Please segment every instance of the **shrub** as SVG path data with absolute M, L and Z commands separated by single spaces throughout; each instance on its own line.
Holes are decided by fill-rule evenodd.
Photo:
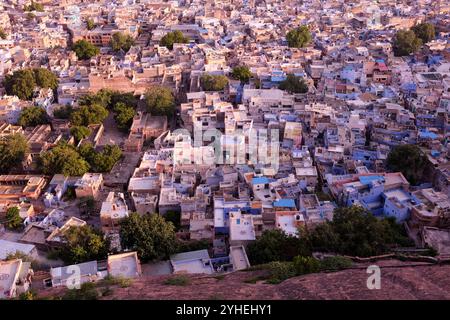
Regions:
M 190 284 L 190 279 L 188 276 L 184 275 L 177 275 L 179 276 L 174 276 L 165 280 L 164 283 L 165 285 L 182 286 L 186 286 Z
M 293 266 L 296 274 L 299 275 L 318 272 L 320 269 L 320 264 L 319 260 L 318 260 L 313 257 L 310 257 L 298 256 L 293 258 Z
M 293 264 L 294 263 L 288 262 L 272 261 L 274 262 L 270 262 L 267 266 L 270 274 L 269 278 L 267 282 L 272 284 L 276 284 L 281 282 L 296 275 L 296 271 Z
M 334 271 L 342 270 L 348 268 L 352 266 L 352 260 L 346 257 L 340 256 L 335 256 L 331 257 L 327 257 L 320 261 L 320 268 L 321 270 Z

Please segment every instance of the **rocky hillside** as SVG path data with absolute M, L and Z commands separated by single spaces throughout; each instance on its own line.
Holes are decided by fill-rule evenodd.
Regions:
M 175 276 L 142 277 L 125 284 L 115 284 L 108 286 L 107 292 L 97 284 L 97 291 L 106 293 L 99 299 L 244 299 L 248 300 L 257 299 L 386 299 L 390 300 L 399 299 L 450 299 L 450 265 L 432 265 L 424 263 L 406 263 L 394 260 L 375 263 L 381 267 L 381 289 L 369 290 L 365 284 L 369 275 L 365 272 L 368 265 L 359 264 L 356 268 L 330 273 L 323 273 L 311 274 L 288 279 L 279 284 L 273 285 L 257 280 L 262 271 L 242 271 L 220 276 L 212 276 L 190 275 L 187 280 L 182 283 L 168 285 L 168 280 Z M 40 298 L 59 297 L 64 295 L 65 289 L 47 289 L 39 292 Z

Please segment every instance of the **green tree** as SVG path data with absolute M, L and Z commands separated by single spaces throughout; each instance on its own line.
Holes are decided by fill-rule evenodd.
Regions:
M 238 66 L 234 67 L 231 74 L 234 79 L 239 80 L 243 83 L 248 83 L 252 75 L 248 67 L 246 66 Z
M 80 176 L 89 171 L 89 165 L 87 161 L 83 159 L 73 146 L 71 146 L 64 142 L 60 143 L 52 149 L 43 153 L 40 157 L 40 161 L 39 162 L 42 169 L 45 174 L 53 175 L 54 174 L 63 174 L 66 176 Z
M 150 88 L 146 91 L 145 98 L 148 112 L 149 112 L 153 115 L 165 115 L 171 117 L 175 111 L 175 99 L 173 94 L 170 88 L 161 86 L 155 86 Z
M 36 3 L 38 2 L 31 1 L 31 4 L 29 5 L 25 5 L 24 7 L 24 11 L 30 11 L 28 12 L 34 11 L 43 12 L 44 10 L 44 6 L 40 3 Z
M 314 229 L 303 236 L 303 240 L 310 243 L 310 247 L 315 250 L 325 251 L 348 255 L 365 257 L 383 254 L 387 253 L 397 246 L 407 246 L 412 244 L 406 235 L 405 231 L 401 225 L 396 224 L 395 219 L 391 218 L 378 219 L 369 212 L 361 207 L 356 206 L 340 208 L 335 209 L 333 220 L 319 225 Z
M 109 108 L 113 109 L 116 105 L 118 103 L 122 103 L 134 109 L 136 108 L 138 104 L 138 100 L 135 95 L 131 92 L 123 92 L 113 91 L 110 96 L 110 100 L 108 106 Z
M 427 164 L 427 159 L 419 147 L 415 145 L 400 145 L 393 148 L 388 155 L 387 160 L 387 165 L 388 169 L 394 172 L 400 171 L 411 184 L 415 185 L 425 180 L 426 180 Z
M 130 48 L 134 45 L 134 40 L 130 35 L 126 35 L 120 32 L 117 32 L 112 35 L 110 44 L 113 50 L 117 52 L 118 51 L 123 50 L 124 52 L 128 52 Z
M 36 68 L 34 69 L 33 70 L 34 74 L 34 78 L 37 86 L 41 88 L 49 88 L 53 90 L 56 90 L 58 86 L 58 79 L 56 75 L 52 72 L 49 70 L 45 68 Z
M 203 74 L 200 80 L 202 86 L 205 91 L 222 91 L 226 87 L 228 83 L 228 79 L 226 76 L 222 75 L 217 75 Z
M 86 20 L 86 28 L 89 30 L 93 30 L 96 26 L 93 20 L 89 18 L 87 19 Z
M 134 117 L 136 113 L 133 107 L 130 107 L 121 102 L 119 102 L 115 104 L 114 109 L 114 114 L 115 112 L 114 118 L 116 122 L 118 128 L 123 131 L 128 131 L 132 123 Z
M 0 28 L 0 39 L 6 39 L 7 35 L 5 31 L 1 26 Z
M 247 251 L 251 264 L 261 264 L 273 261 L 291 261 L 294 257 L 299 255 L 304 256 L 309 256 L 311 253 L 309 248 L 304 240 L 297 237 L 288 235 L 279 229 L 274 230 L 264 231 L 262 235 L 256 240 L 248 245 Z
M 426 43 L 434 39 L 436 34 L 435 28 L 433 24 L 429 23 L 421 23 L 416 25 L 410 29 L 414 32 L 417 37 L 421 39 L 422 43 Z
M 34 89 L 36 85 L 34 74 L 31 69 L 24 69 L 16 71 L 11 75 L 6 75 L 4 80 L 3 85 L 8 95 L 14 95 L 18 96 L 21 100 L 31 100 L 33 96 Z
M 53 116 L 58 119 L 69 119 L 71 115 L 74 110 L 72 106 L 71 105 L 67 105 L 65 106 L 61 106 L 53 110 Z
M 64 261 L 65 263 L 74 264 L 95 260 L 102 260 L 106 258 L 109 251 L 110 242 L 101 231 L 87 225 L 79 227 L 71 227 L 64 232 L 65 243 L 60 252 L 60 256 Z
M 111 101 L 114 91 L 107 89 L 102 89 L 97 92 L 98 93 L 92 94 L 88 94 L 83 96 L 78 99 L 78 104 L 81 106 L 90 106 L 96 104 L 103 106 L 105 108 L 110 107 Z
M 8 173 L 10 169 L 19 163 L 23 161 L 25 155 L 28 150 L 27 142 L 24 136 L 19 133 L 15 133 L 17 134 L 10 135 L 0 140 L 0 173 Z
M 99 48 L 98 48 L 89 42 L 85 40 L 78 40 L 73 44 L 72 49 L 76 54 L 79 60 L 87 60 L 99 54 L 100 52 Z
M 413 30 L 399 30 L 396 34 L 393 39 L 393 51 L 395 56 L 406 56 L 411 54 L 415 52 L 419 49 L 422 44 L 422 40 L 416 36 Z
M 110 172 L 117 161 L 119 161 L 122 155 L 120 148 L 116 145 L 106 145 L 101 152 L 95 151 L 94 147 L 89 143 L 81 145 L 78 151 L 82 158 L 88 162 L 92 172 Z
M 48 122 L 48 117 L 46 112 L 43 108 L 35 106 L 25 108 L 20 115 L 18 122 L 19 125 L 25 127 L 32 127 L 43 124 L 47 124 Z
M 129 217 L 125 218 L 121 223 L 120 235 L 122 247 L 125 248 L 137 251 L 140 258 L 144 261 L 166 259 L 176 250 L 177 246 L 175 231 L 173 224 L 166 221 L 161 216 L 156 214 L 140 216 L 138 213 L 132 213 Z
M 160 43 L 161 46 L 164 46 L 171 50 L 173 49 L 173 44 L 176 43 L 187 43 L 189 42 L 189 38 L 184 36 L 182 32 L 180 31 L 174 31 L 168 33 L 161 38 Z
M 87 126 L 91 124 L 99 124 L 103 122 L 107 118 L 109 113 L 106 108 L 99 104 L 93 104 L 88 106 L 84 105 L 73 111 L 70 117 L 71 123 L 76 126 Z
M 6 220 L 5 224 L 6 228 L 7 228 L 11 230 L 16 230 L 22 228 L 23 224 L 23 221 L 19 213 L 19 208 L 14 206 L 7 209 L 6 216 Z
M 286 79 L 279 84 L 279 89 L 288 91 L 290 93 L 307 93 L 308 91 L 308 87 L 306 83 L 302 77 L 298 77 L 292 74 L 288 74 Z
M 320 269 L 320 264 L 318 260 L 313 257 L 309 256 L 295 256 L 293 260 L 293 264 L 297 275 L 301 275 L 306 274 L 318 272 Z
M 302 48 L 306 46 L 311 42 L 312 38 L 311 34 L 308 27 L 304 25 L 289 31 L 286 36 L 286 39 L 288 42 L 289 47 L 294 48 Z
M 90 133 L 91 135 L 91 131 L 88 127 L 82 126 L 75 126 L 70 129 L 70 132 L 73 137 L 74 137 L 77 142 L 78 142 L 85 138 L 89 137 Z
M 14 95 L 18 96 L 21 100 L 31 100 L 33 96 L 34 89 L 37 87 L 44 88 L 44 89 L 49 88 L 56 90 L 58 83 L 58 77 L 49 70 L 45 68 L 37 68 L 33 69 L 28 68 L 16 71 L 11 75 L 6 75 L 3 84 L 7 93 L 10 95 Z

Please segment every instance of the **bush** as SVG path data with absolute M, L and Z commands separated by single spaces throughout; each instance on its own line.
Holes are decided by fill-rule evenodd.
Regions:
M 274 261 L 267 264 L 267 268 L 270 274 L 268 279 L 267 282 L 273 284 L 277 284 L 287 279 L 295 276 L 296 275 L 296 271 L 293 263 L 291 262 L 286 262 Z
M 164 283 L 165 285 L 182 286 L 186 286 L 190 284 L 190 282 L 191 282 L 189 277 L 185 275 L 177 275 L 179 276 L 174 276 L 165 280 Z
M 73 44 L 72 50 L 76 53 L 78 59 L 83 60 L 87 60 L 99 54 L 100 52 L 99 48 L 98 48 L 89 42 L 85 40 L 79 40 Z
M 70 289 L 66 291 L 62 298 L 64 300 L 97 300 L 99 296 L 99 294 L 94 283 L 88 282 L 86 282 L 81 285 L 80 289 Z
M 352 260 L 346 257 L 340 256 L 334 256 L 330 257 L 327 257 L 320 261 L 320 269 L 326 271 L 337 271 L 345 269 L 351 267 L 353 263 Z
M 286 38 L 288 42 L 289 47 L 300 48 L 302 48 L 309 44 L 309 43 L 312 39 L 309 29 L 307 26 L 301 26 L 297 28 L 292 30 L 287 33 Z
M 164 46 L 171 50 L 173 49 L 173 44 L 178 43 L 187 43 L 189 42 L 189 38 L 185 37 L 182 33 L 181 31 L 174 31 L 168 33 L 161 38 L 160 43 L 161 46 Z
M 220 91 L 224 90 L 228 83 L 228 79 L 226 76 L 222 75 L 215 75 L 205 74 L 201 77 L 200 81 L 202 86 L 205 91 Z
M 299 256 L 293 258 L 293 266 L 296 274 L 299 275 L 318 272 L 320 269 L 320 264 L 318 260 L 313 257 L 307 256 L 309 257 Z

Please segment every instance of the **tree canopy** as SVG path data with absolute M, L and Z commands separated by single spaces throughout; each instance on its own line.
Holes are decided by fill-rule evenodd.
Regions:
M 43 124 L 47 124 L 48 122 L 48 116 L 46 112 L 43 108 L 35 106 L 34 106 L 23 109 L 20 115 L 18 120 L 18 124 L 21 126 L 26 127 L 31 127 Z
M 10 169 L 22 161 L 28 149 L 27 141 L 23 135 L 18 133 L 7 136 L 0 140 L 0 173 L 8 173 Z
M 173 94 L 170 88 L 162 86 L 155 86 L 149 88 L 146 92 L 145 96 L 147 108 L 148 112 L 154 115 L 165 115 L 171 117 L 175 111 L 175 99 Z
M 387 160 L 387 166 L 389 170 L 396 172 L 400 171 L 411 184 L 415 185 L 421 182 L 423 182 L 427 168 L 427 159 L 418 146 L 414 145 L 400 145 L 393 148 L 388 155 Z
M 24 7 L 24 11 L 30 11 L 28 12 L 35 11 L 42 12 L 44 11 L 44 7 L 43 4 L 32 1 L 31 1 L 30 5 L 25 5 Z
M 252 74 L 247 66 L 237 66 L 235 67 L 234 67 L 231 74 L 234 79 L 239 80 L 243 83 L 248 83 L 248 82 L 252 76 Z
M 279 84 L 279 89 L 288 91 L 290 93 L 307 93 L 308 91 L 308 87 L 306 83 L 302 77 L 298 77 L 292 74 L 288 74 L 286 79 Z
M 86 22 L 86 28 L 89 30 L 93 30 L 96 26 L 93 20 L 91 19 L 87 19 Z
M 415 52 L 419 49 L 422 44 L 422 40 L 416 36 L 413 30 L 399 30 L 396 34 L 393 39 L 393 50 L 395 56 L 406 56 L 411 54 Z
M 64 143 L 60 143 L 50 150 L 43 153 L 40 157 L 40 165 L 44 173 L 50 175 L 59 174 L 63 174 L 66 176 L 80 176 L 89 171 L 89 166 L 88 162 L 84 159 L 80 155 L 74 147 L 63 142 Z
M 53 90 L 56 90 L 58 86 L 58 79 L 56 75 L 52 72 L 49 70 L 45 68 L 33 68 L 34 78 L 37 86 L 41 88 L 49 88 Z
M 311 42 L 312 38 L 308 26 L 304 25 L 289 31 L 286 36 L 286 39 L 288 42 L 289 47 L 294 48 L 302 48 L 306 46 Z
M 99 54 L 100 52 L 99 48 L 87 41 L 82 39 L 77 41 L 73 44 L 72 49 L 76 54 L 79 60 L 87 60 Z
M 203 74 L 200 80 L 202 87 L 205 91 L 222 91 L 226 87 L 228 83 L 228 78 L 223 75 L 219 75 Z
M 65 239 L 67 240 L 60 252 L 60 257 L 68 264 L 76 264 L 89 261 L 106 259 L 109 251 L 110 242 L 101 231 L 87 225 L 79 227 L 70 227 L 64 234 Z
M 76 126 L 87 126 L 91 124 L 99 124 L 103 122 L 107 118 L 109 113 L 107 109 L 99 104 L 95 103 L 91 105 L 83 105 L 78 108 L 71 113 L 70 118 L 71 123 Z
M 7 209 L 6 216 L 6 220 L 5 225 L 7 229 L 14 230 L 20 229 L 23 225 L 23 219 L 20 217 L 19 212 L 19 208 L 15 206 Z
M 7 35 L 5 31 L 1 26 L 0 28 L 0 39 L 6 39 Z
M 187 43 L 189 42 L 189 38 L 184 36 L 182 32 L 180 31 L 174 31 L 168 33 L 161 38 L 160 43 L 161 46 L 164 46 L 171 50 L 173 49 L 173 44 L 176 43 Z
M 87 143 L 80 146 L 79 151 L 80 156 L 87 161 L 92 172 L 110 172 L 117 161 L 119 161 L 122 156 L 122 153 L 120 147 L 116 145 L 107 145 L 99 152 L 96 151 L 91 143 Z
M 356 206 L 340 208 L 335 209 L 333 220 L 320 224 L 311 231 L 300 232 L 301 237 L 305 242 L 309 242 L 311 249 L 348 255 L 365 257 L 383 254 L 388 252 L 393 248 L 397 246 L 407 246 L 411 244 L 402 226 L 396 223 L 394 218 L 388 218 L 378 219 L 369 212 L 361 207 Z
M 281 230 L 276 229 L 272 230 L 264 231 L 260 237 L 248 245 L 247 250 L 248 256 L 252 265 L 257 264 L 261 264 L 273 261 L 290 261 L 297 255 L 307 256 L 311 254 L 310 250 L 303 239 L 288 235 Z
M 132 123 L 134 117 L 136 113 L 134 108 L 126 105 L 121 102 L 119 102 L 115 104 L 114 109 L 113 109 L 115 114 L 114 117 L 115 120 L 118 128 L 123 131 L 128 131 Z
M 120 236 L 122 247 L 132 250 L 136 250 L 140 258 L 144 261 L 166 259 L 177 250 L 177 245 L 175 229 L 172 223 L 166 221 L 162 216 L 155 214 L 142 216 L 136 213 L 132 213 L 121 222 Z
M 29 68 L 18 70 L 11 75 L 6 75 L 3 84 L 8 95 L 15 95 L 24 100 L 31 100 L 33 96 L 34 89 L 37 87 L 44 88 L 44 89 L 49 88 L 55 90 L 58 85 L 58 77 L 49 70 L 45 68 L 36 68 L 34 69 Z
M 11 75 L 7 74 L 3 82 L 3 86 L 5 87 L 6 92 L 10 95 L 14 95 L 18 96 L 21 100 L 31 100 L 33 96 L 34 89 L 36 85 L 34 74 L 31 69 L 24 69 L 16 71 Z
M 134 44 L 134 40 L 130 35 L 126 35 L 120 32 L 117 32 L 112 35 L 110 44 L 111 44 L 112 49 L 117 52 L 118 51 L 123 50 L 124 52 L 128 52 L 128 51 Z
M 422 43 L 426 43 L 434 39 L 436 34 L 435 28 L 433 24 L 429 23 L 421 23 L 412 27 L 412 30 L 419 39 L 421 39 Z
M 82 126 L 72 126 L 70 130 L 71 135 L 74 137 L 77 142 L 78 142 L 85 138 L 89 137 L 90 133 L 91 135 L 91 131 L 88 127 Z

